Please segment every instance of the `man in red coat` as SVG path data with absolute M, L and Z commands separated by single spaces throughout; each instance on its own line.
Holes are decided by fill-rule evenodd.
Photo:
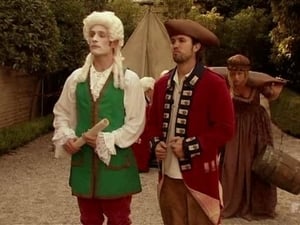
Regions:
M 177 65 L 157 81 L 154 88 L 153 102 L 151 107 L 149 124 L 151 143 L 151 149 L 155 151 L 156 157 L 160 162 L 159 202 L 164 225 L 205 225 L 220 224 L 220 214 L 222 203 L 222 192 L 219 181 L 219 149 L 234 135 L 234 116 L 232 103 L 229 91 L 224 78 L 203 66 L 200 61 L 200 50 L 207 46 L 219 46 L 219 40 L 214 34 L 200 24 L 190 20 L 174 19 L 165 23 L 171 42 L 173 58 Z

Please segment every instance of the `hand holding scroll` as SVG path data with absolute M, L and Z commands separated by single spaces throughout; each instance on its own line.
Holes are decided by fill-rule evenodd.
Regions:
M 98 133 L 104 129 L 109 125 L 109 123 L 108 119 L 104 118 L 95 125 L 90 129 L 86 132 L 79 138 L 75 141 L 74 146 L 75 148 L 79 148 L 85 144 L 86 143 L 91 144 L 89 145 L 95 145 L 96 138 Z M 96 146 L 92 146 L 94 147 Z
M 105 118 L 100 121 L 93 127 L 83 134 L 81 137 L 77 138 L 69 139 L 63 146 L 59 147 L 56 146 L 55 151 L 55 157 L 58 158 L 68 155 L 71 155 L 79 151 L 81 146 L 83 146 L 88 141 L 90 145 L 95 142 L 97 135 L 97 134 L 109 125 L 109 121 Z

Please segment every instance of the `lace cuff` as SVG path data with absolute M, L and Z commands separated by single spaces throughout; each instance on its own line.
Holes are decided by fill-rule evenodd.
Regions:
M 55 132 L 53 137 L 52 140 L 55 145 L 61 145 L 65 144 L 68 139 L 72 138 L 76 138 L 76 136 L 75 131 L 69 128 L 61 128 L 59 129 Z
M 111 157 L 111 155 L 116 155 L 116 151 L 114 143 L 115 143 L 114 137 L 112 133 L 104 132 L 99 132 L 97 136 L 96 142 L 96 146 L 95 151 L 97 154 L 100 160 L 101 160 L 107 165 L 109 165 Z
M 66 156 L 70 156 L 69 155 L 64 149 L 63 146 L 67 141 L 69 139 L 76 138 L 76 136 L 74 130 L 67 128 L 63 128 L 54 133 L 54 135 L 52 139 L 53 143 L 55 147 L 55 153 L 54 157 L 57 158 L 61 158 Z

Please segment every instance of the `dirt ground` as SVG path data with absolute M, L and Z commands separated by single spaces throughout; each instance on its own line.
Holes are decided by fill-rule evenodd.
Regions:
M 52 132 L 35 140 L 11 154 L 0 157 L 0 224 L 13 225 L 61 225 L 59 224 L 75 225 L 79 224 L 79 214 L 75 197 L 71 196 L 70 190 L 68 186 L 69 159 L 55 159 L 53 156 L 53 151 L 51 142 Z M 156 189 L 157 173 L 156 169 L 151 169 L 149 173 L 145 173 L 141 174 L 143 189 L 141 193 L 134 196 L 132 207 L 132 217 L 133 225 L 162 225 L 156 195 Z M 300 225 L 300 195 L 294 195 L 278 188 L 278 194 L 277 217 L 272 220 L 264 220 L 248 222 L 242 219 L 229 219 L 223 220 L 223 225 L 280 225 L 284 224 L 293 225 Z M 274 134 L 276 145 L 281 147 L 287 153 L 300 160 L 300 139 L 296 139 L 281 133 L 275 126 L 274 128 Z M 283 136 L 283 142 L 280 146 L 281 136 Z

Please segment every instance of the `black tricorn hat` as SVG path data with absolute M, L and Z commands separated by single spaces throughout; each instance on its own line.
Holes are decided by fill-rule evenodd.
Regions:
M 194 39 L 199 41 L 203 46 L 219 46 L 220 42 L 217 36 L 212 32 L 205 27 L 198 23 L 189 19 L 173 19 L 166 21 L 164 24 L 169 36 L 171 37 L 175 35 L 185 35 L 189 36 Z

